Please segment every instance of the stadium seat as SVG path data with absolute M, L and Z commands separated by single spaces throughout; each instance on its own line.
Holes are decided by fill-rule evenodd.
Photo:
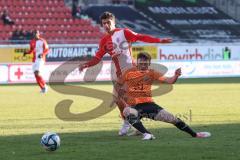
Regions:
M 5 26 L 0 23 L 1 30 L 0 35 L 0 39 L 10 39 L 13 31 L 17 29 L 21 29 L 27 31 L 37 29 L 41 30 L 46 38 L 53 41 L 59 40 L 63 43 L 68 41 L 73 43 L 86 42 L 91 42 L 95 40 L 96 44 L 98 38 L 99 40 L 101 34 L 99 26 L 93 26 L 91 19 L 76 19 L 74 20 L 71 14 L 71 9 L 64 5 L 64 0 L 11 0 L 7 1 L 1 0 L 0 3 L 0 9 L 7 7 L 11 17 L 15 21 L 15 25 L 11 26 Z M 87 41 L 87 36 L 89 36 Z M 85 33 L 89 32 L 89 34 Z

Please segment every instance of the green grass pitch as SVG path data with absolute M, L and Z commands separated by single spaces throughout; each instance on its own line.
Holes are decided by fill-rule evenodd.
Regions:
M 177 129 L 173 126 L 169 124 L 147 120 L 143 122 L 153 133 L 156 137 L 156 140 L 148 141 L 142 141 L 140 137 L 120 137 L 117 135 L 121 122 L 117 108 L 107 114 L 89 121 L 79 122 L 68 122 L 60 120 L 56 117 L 54 110 L 57 103 L 64 99 L 71 99 L 74 101 L 70 110 L 74 113 L 86 112 L 97 106 L 102 101 L 97 99 L 81 96 L 60 94 L 50 89 L 48 93 L 44 95 L 39 93 L 39 88 L 35 85 L 4 85 L 0 86 L 0 160 L 96 160 L 102 159 L 105 160 L 145 160 L 143 159 L 151 160 L 155 159 L 168 160 L 240 160 L 240 152 L 239 148 L 240 142 L 240 83 L 179 83 L 174 85 L 174 89 L 168 94 L 154 98 L 156 102 L 169 111 L 180 117 L 197 131 L 208 131 L 212 133 L 212 137 L 205 139 L 195 139 Z M 55 131 L 60 135 L 61 141 L 61 146 L 56 152 L 46 152 L 40 145 L 40 139 L 45 131 Z M 104 84 L 84 85 L 87 87 L 112 92 L 112 85 L 110 84 Z

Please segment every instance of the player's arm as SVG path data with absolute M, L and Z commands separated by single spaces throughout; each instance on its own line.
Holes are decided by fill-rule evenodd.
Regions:
M 181 77 L 182 72 L 181 74 L 181 68 L 179 68 L 175 70 L 175 72 L 174 76 L 170 77 L 165 77 L 164 82 L 170 84 L 174 84 L 177 80 L 180 75 Z
M 99 63 L 101 60 L 102 59 L 97 56 L 98 52 L 97 51 L 96 56 L 93 57 L 87 62 L 79 65 L 79 70 L 80 72 L 84 69 L 95 65 Z
M 44 39 L 43 50 L 43 54 L 41 55 L 46 56 L 47 55 L 49 51 L 49 47 L 46 41 Z
M 128 41 L 133 42 L 139 41 L 151 43 L 171 43 L 172 41 L 172 39 L 170 38 L 157 38 L 149 35 L 136 33 L 128 29 L 124 29 L 124 32 L 126 37 Z
M 87 62 L 79 65 L 79 70 L 80 72 L 84 69 L 95 65 L 99 63 L 106 52 L 105 51 L 103 47 L 103 45 L 101 41 L 99 45 L 99 49 L 98 51 L 95 55 L 94 57 L 93 57 Z
M 34 52 L 34 48 L 35 48 L 32 41 L 31 43 L 30 41 L 30 50 L 26 51 L 24 51 L 23 56 L 27 56 L 25 55 L 30 54 Z
M 179 69 L 175 70 L 175 72 L 174 76 L 170 77 L 166 77 L 164 76 L 160 73 L 155 71 L 153 71 L 153 75 L 154 79 L 153 77 L 154 80 L 159 82 L 161 83 L 174 84 L 177 80 L 178 78 L 181 74 L 181 68 L 177 68 Z

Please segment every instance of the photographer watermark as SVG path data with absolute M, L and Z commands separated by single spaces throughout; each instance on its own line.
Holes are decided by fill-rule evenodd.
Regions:
M 176 118 L 178 118 L 186 122 L 192 123 L 191 122 L 193 121 L 193 113 L 191 109 L 187 110 L 189 111 L 179 113 L 175 113 L 174 116 Z M 141 121 L 144 122 L 145 120 L 145 122 L 149 121 L 153 121 L 153 119 L 151 118 L 149 118 L 143 115 L 140 116 L 144 118 L 141 118 Z
M 86 112 L 80 113 L 72 113 L 70 110 L 71 105 L 74 103 L 72 99 L 64 99 L 57 103 L 55 109 L 55 113 L 58 118 L 65 121 L 85 121 L 97 118 L 106 114 L 112 111 L 116 107 L 115 102 L 113 98 L 113 94 L 107 91 L 89 88 L 82 86 L 75 86 L 63 83 L 68 75 L 75 70 L 78 69 L 79 65 L 84 63 L 86 61 L 79 60 L 78 58 L 74 58 L 64 63 L 57 68 L 52 72 L 49 80 L 49 84 L 52 89 L 57 92 L 68 95 L 72 95 L 76 96 L 76 95 L 99 99 L 102 101 L 98 106 L 91 110 Z M 103 66 L 103 63 L 99 63 L 99 64 L 93 67 L 87 68 L 82 83 L 87 84 L 91 84 L 95 82 Z M 170 92 L 173 88 L 171 84 L 162 84 L 152 91 L 152 96 L 160 96 Z M 164 75 L 167 71 L 167 68 L 165 66 L 158 64 L 151 64 L 151 68 L 159 72 Z M 112 62 L 111 67 L 111 72 L 110 72 L 113 84 L 114 84 L 116 80 L 115 71 L 116 70 L 114 65 Z M 130 66 L 133 64 L 126 63 L 125 66 Z

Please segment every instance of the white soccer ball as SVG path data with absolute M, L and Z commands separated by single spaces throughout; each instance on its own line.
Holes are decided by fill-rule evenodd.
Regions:
M 43 147 L 44 148 L 48 151 L 53 151 L 57 150 L 60 146 L 60 137 L 55 133 L 52 132 L 48 132 L 44 134 L 41 139 L 41 142 L 40 142 Z

